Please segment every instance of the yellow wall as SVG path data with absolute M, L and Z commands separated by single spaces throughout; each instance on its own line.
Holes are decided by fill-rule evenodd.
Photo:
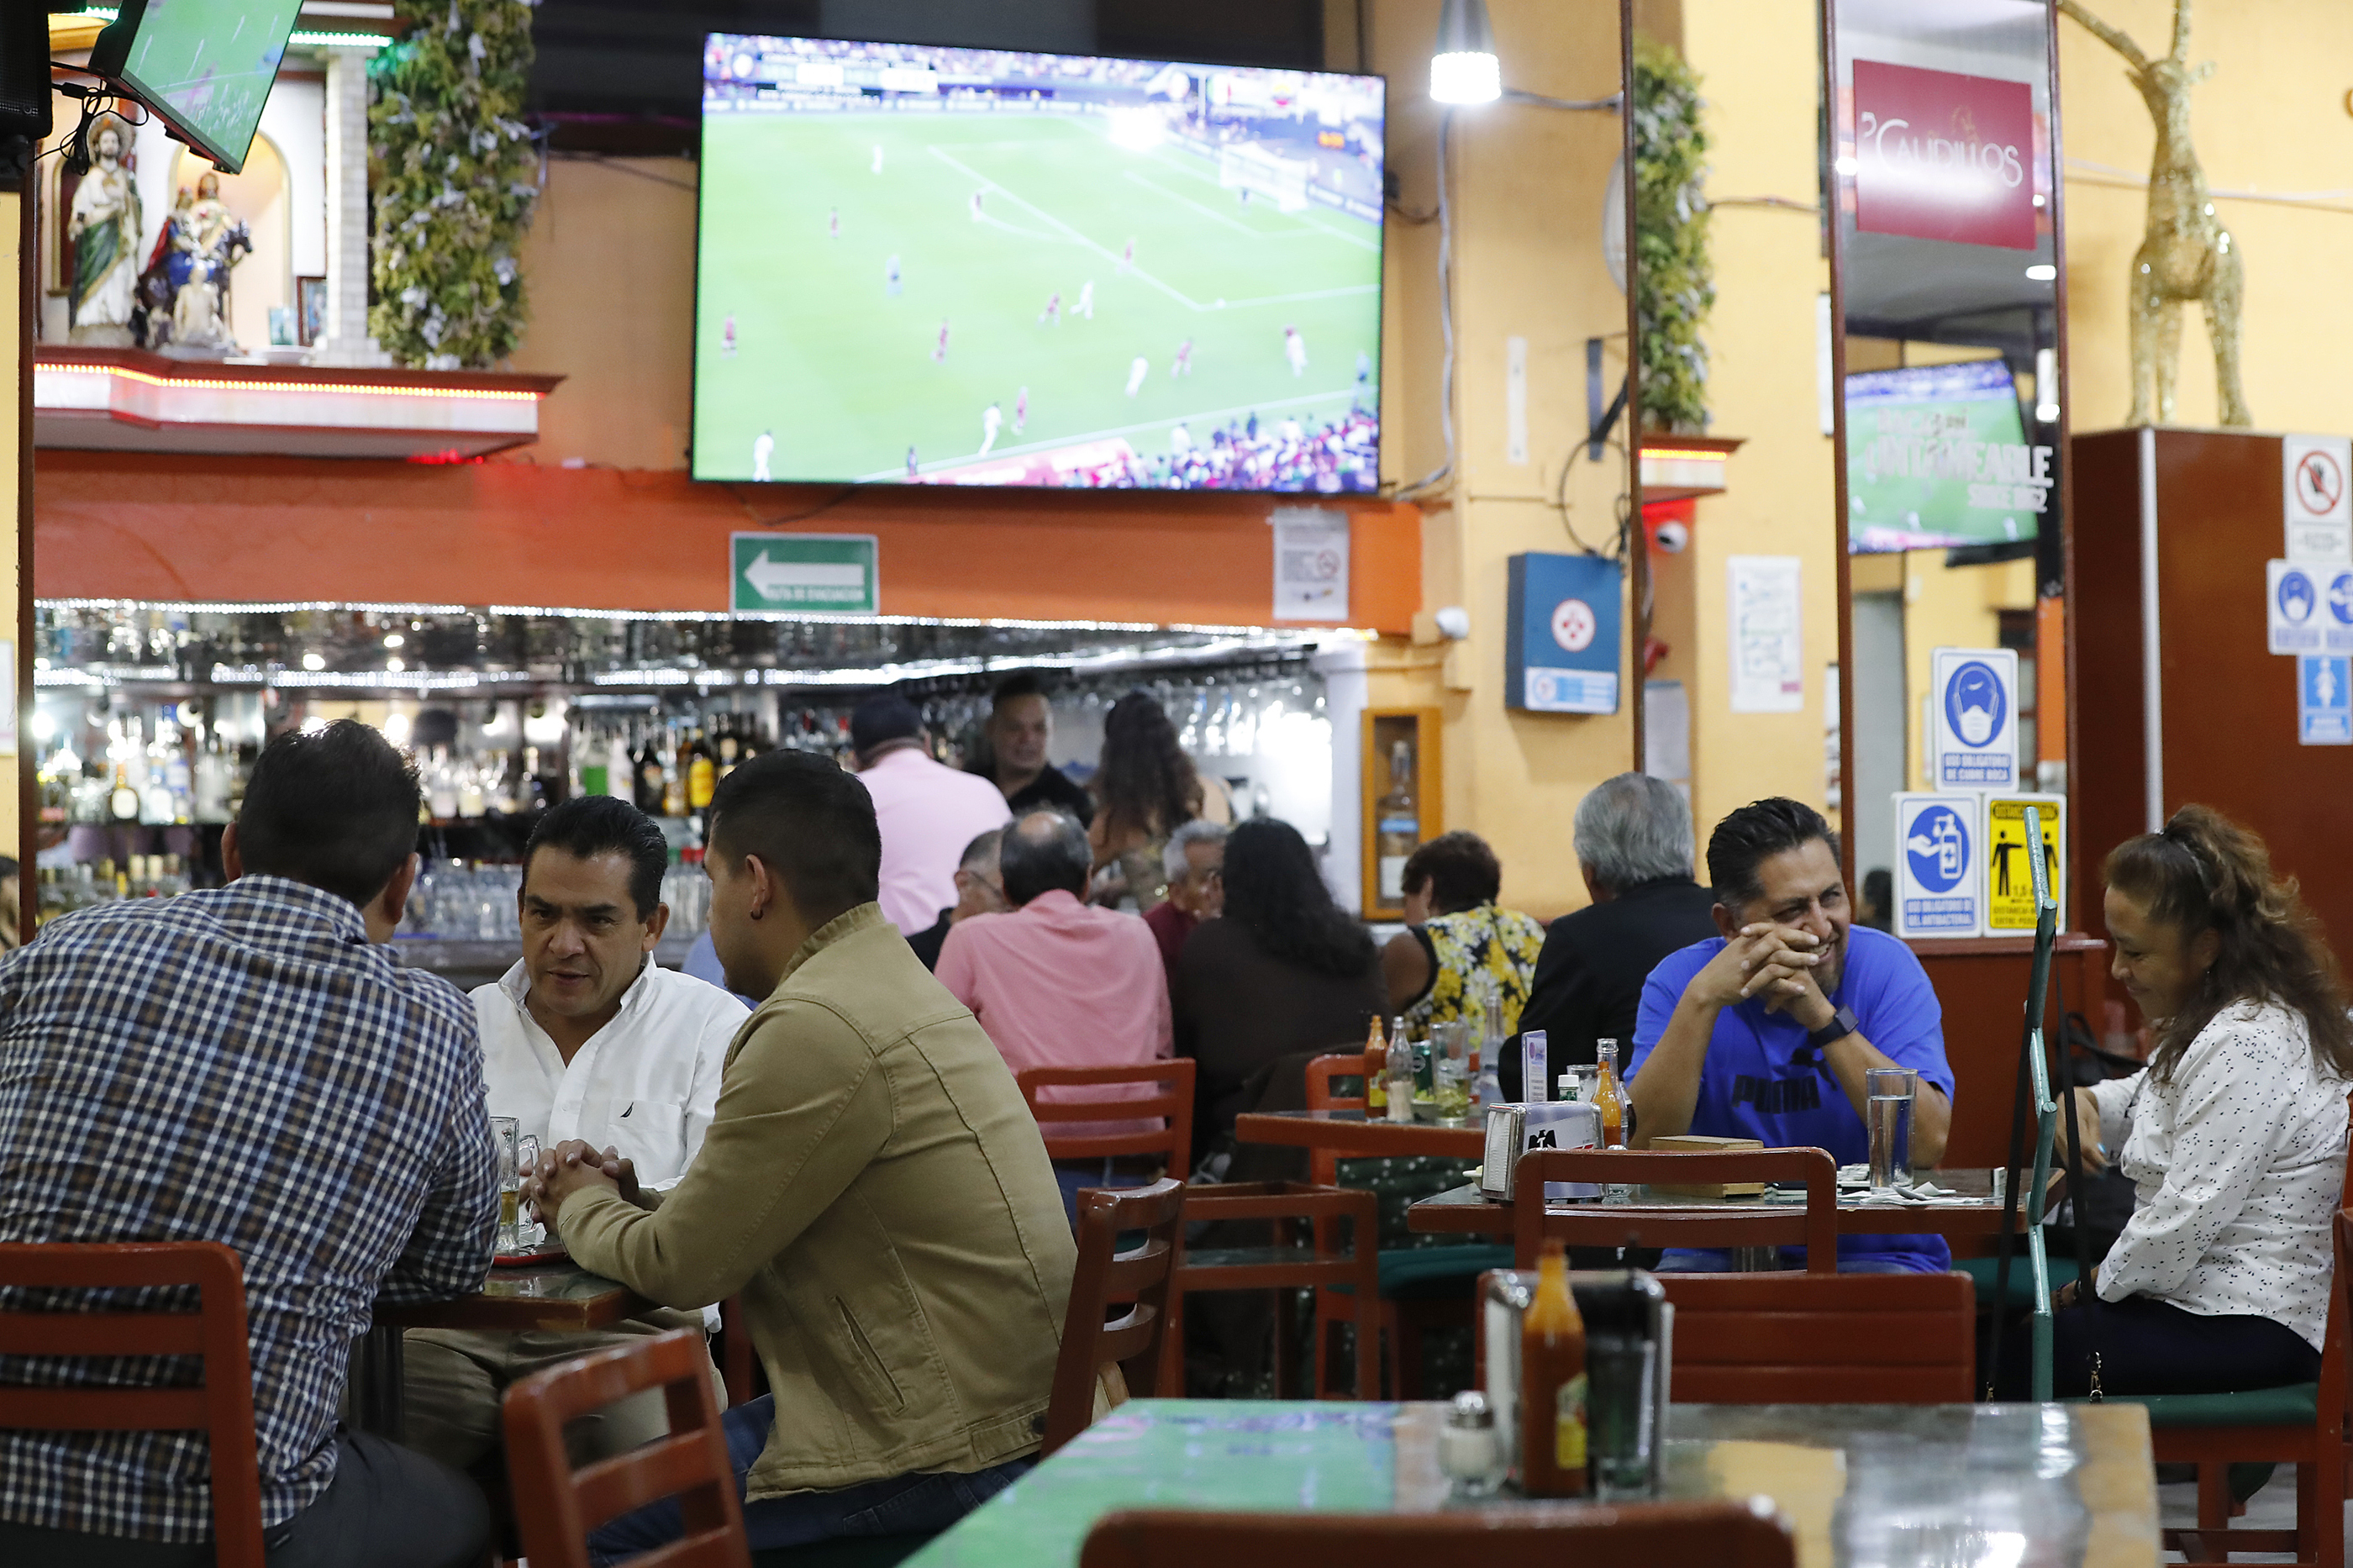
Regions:
M 2190 61 L 2215 63 L 2214 75 L 2190 90 L 2192 136 L 2221 216 L 2245 263 L 2243 384 L 2257 429 L 2353 433 L 2353 378 L 2344 374 L 2344 347 L 2353 341 L 2353 291 L 2346 286 L 2347 260 L 2353 251 L 2353 122 L 2346 95 L 2353 84 L 2353 6 L 2341 0 L 2244 0 L 2195 6 Z M 2147 110 L 2124 77 L 2121 58 L 2072 20 L 2059 21 L 2063 130 L 2069 167 L 2065 188 L 2073 427 L 2080 432 L 2120 426 L 2130 404 L 2125 283 L 2146 222 L 2145 180 L 2155 139 Z M 2215 417 L 2213 363 L 2196 307 L 2185 311 L 2178 424 L 2211 426 Z M 2153 53 L 2169 47 L 2172 6 L 2167 0 L 2086 0 L 2090 9 Z M 2224 192 L 2333 192 L 2319 203 L 2283 205 Z

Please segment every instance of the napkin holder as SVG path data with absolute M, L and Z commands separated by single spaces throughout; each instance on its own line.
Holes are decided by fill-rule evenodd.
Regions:
M 1599 1109 L 1579 1102 L 1543 1101 L 1493 1105 L 1487 1108 L 1483 1162 L 1479 1185 L 1482 1195 L 1489 1201 L 1509 1203 L 1515 1198 L 1515 1176 L 1519 1157 L 1531 1150 L 1591 1148 L 1599 1145 Z M 1600 1197 L 1600 1187 L 1594 1183 L 1548 1181 L 1545 1195 L 1547 1200 L 1589 1200 Z

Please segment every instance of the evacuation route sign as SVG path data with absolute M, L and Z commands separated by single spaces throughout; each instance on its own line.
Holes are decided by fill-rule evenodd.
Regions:
M 2022 795 L 1994 794 L 1988 798 L 1986 829 L 1986 899 L 1988 935 L 2032 934 L 2036 928 L 2036 903 L 2025 822 L 2026 808 L 2033 805 L 2041 815 L 2042 847 L 2052 897 L 2059 904 L 2063 923 L 2065 910 L 2063 798 L 2056 795 Z
M 874 535 L 826 535 L 737 532 L 731 535 L 730 611 L 739 614 L 784 611 L 863 615 L 879 614 L 879 546 Z

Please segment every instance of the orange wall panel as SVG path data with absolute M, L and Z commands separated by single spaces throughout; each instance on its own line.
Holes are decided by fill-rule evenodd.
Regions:
M 1271 497 L 734 486 L 692 483 L 681 473 L 497 462 L 448 467 L 356 461 L 186 458 L 45 449 L 38 458 L 37 591 L 43 597 L 491 604 L 667 611 L 725 609 L 730 532 L 774 525 L 779 531 L 873 533 L 881 540 L 881 610 L 891 616 L 1266 625 L 1271 610 Z M 1402 634 L 1420 606 L 1420 514 L 1409 504 L 1331 500 L 1351 513 L 1351 626 Z

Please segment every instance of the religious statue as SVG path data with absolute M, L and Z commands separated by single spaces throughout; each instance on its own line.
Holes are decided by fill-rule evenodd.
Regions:
M 142 202 L 132 172 L 123 163 L 127 142 L 120 121 L 111 114 L 100 119 L 91 142 L 93 163 L 75 189 L 66 228 L 74 260 L 69 299 L 69 341 L 78 344 L 122 347 L 133 346 L 132 325 L 139 268 L 135 258 L 142 229 Z
M 218 174 L 207 172 L 192 193 L 183 186 L 141 284 L 147 321 L 146 347 L 196 357 L 236 353 L 239 349 L 227 324 L 231 268 L 252 249 L 248 229 L 220 200 Z
M 2174 420 L 2180 328 L 2179 304 L 2201 303 L 2216 363 L 2218 420 L 2223 426 L 2244 427 L 2253 425 L 2241 385 L 2240 357 L 2243 279 L 2242 257 L 2232 236 L 2218 219 L 2189 135 L 2189 89 L 2213 71 L 2213 63 L 2188 66 L 2191 0 L 2176 0 L 2171 51 L 2152 61 L 2126 34 L 2092 16 L 2078 0 L 2058 0 L 2059 8 L 2125 58 L 2130 79 L 2149 109 L 2156 129 L 2145 238 L 2134 258 L 2129 282 L 2130 342 L 2133 395 L 2127 424 L 2146 424 L 2156 423 Z

